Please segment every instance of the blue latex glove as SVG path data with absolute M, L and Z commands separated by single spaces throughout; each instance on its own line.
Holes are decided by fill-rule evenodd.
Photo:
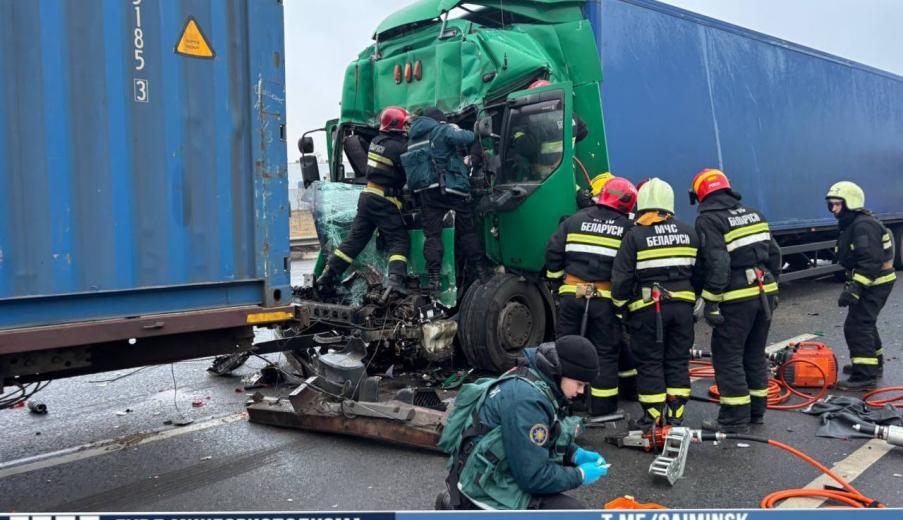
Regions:
M 606 476 L 608 472 L 608 468 L 602 465 L 597 464 L 594 462 L 590 462 L 579 465 L 579 469 L 583 477 L 582 484 L 587 485 L 591 484 L 599 480 L 602 476 Z
M 605 460 L 599 453 L 591 451 L 578 447 L 575 452 L 573 464 L 579 466 L 583 464 L 592 462 L 601 465 L 606 464 Z

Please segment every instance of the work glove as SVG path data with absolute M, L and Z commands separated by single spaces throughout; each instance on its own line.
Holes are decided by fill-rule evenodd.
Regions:
M 779 304 L 779 296 L 775 294 L 775 295 L 770 297 L 772 311 L 776 310 L 778 308 Z
M 599 453 L 591 451 L 578 447 L 574 455 L 574 464 L 579 466 L 585 463 L 595 463 L 599 465 L 607 464 L 604 458 Z
M 595 202 L 591 192 L 588 190 L 578 190 L 576 196 L 578 208 L 585 208 L 594 206 Z
M 579 465 L 578 469 L 581 473 L 583 485 L 588 485 L 593 483 L 600 479 L 602 476 L 606 476 L 608 472 L 608 468 L 594 462 L 590 462 Z
M 557 296 L 559 288 L 564 284 L 565 279 L 564 275 L 556 277 L 550 277 L 549 274 L 550 270 L 546 269 L 545 274 L 546 272 L 545 278 L 548 283 L 553 294 Z
M 716 302 L 710 302 L 706 301 L 704 308 L 704 317 L 706 322 L 713 328 L 722 325 L 724 322 L 724 318 L 721 313 L 719 304 Z
M 616 317 L 625 328 L 629 318 L 629 310 L 626 302 L 622 305 L 614 304 L 614 313 Z
M 838 300 L 838 306 L 845 307 L 858 304 L 862 290 L 862 285 L 857 282 L 846 282 Z
M 696 323 L 703 318 L 706 301 L 701 298 L 697 298 L 697 299 L 694 305 L 693 312 L 693 322 Z

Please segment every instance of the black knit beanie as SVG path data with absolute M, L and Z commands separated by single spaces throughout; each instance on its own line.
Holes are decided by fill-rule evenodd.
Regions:
M 582 336 L 570 335 L 556 339 L 556 349 L 561 367 L 561 376 L 588 383 L 595 379 L 598 371 L 598 359 L 596 351 L 592 343 Z
M 434 106 L 429 106 L 421 109 L 419 113 L 423 116 L 431 118 L 438 122 L 446 122 L 446 116 L 441 110 Z

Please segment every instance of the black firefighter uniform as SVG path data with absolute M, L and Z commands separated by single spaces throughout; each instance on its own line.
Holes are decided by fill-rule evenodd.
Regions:
M 612 304 L 610 278 L 612 265 L 623 235 L 632 224 L 627 216 L 611 208 L 596 205 L 581 210 L 564 221 L 548 242 L 546 254 L 547 277 L 562 282 L 559 288 L 559 315 L 557 337 L 580 334 L 585 312 L 587 314 L 585 335 L 596 348 L 600 367 L 599 375 L 591 382 L 588 400 L 590 414 L 603 415 L 617 411 L 618 396 L 630 398 L 635 386 L 635 370 L 632 359 L 623 339 L 622 328 Z
M 893 264 L 895 245 L 891 234 L 884 225 L 864 208 L 864 192 L 856 185 L 848 181 L 841 181 L 832 186 L 826 197 L 844 200 L 846 207 L 838 217 L 840 232 L 837 247 L 838 263 L 846 269 L 849 279 L 838 303 L 843 306 L 850 306 L 844 325 L 844 334 L 850 353 L 851 362 L 849 382 L 865 382 L 871 384 L 880 376 L 883 368 L 884 350 L 877 328 L 877 318 L 892 290 L 896 276 Z
M 693 228 L 673 217 L 673 191 L 664 181 L 653 179 L 641 185 L 638 200 L 638 217 L 634 226 L 625 236 L 615 261 L 612 277 L 612 294 L 616 304 L 625 305 L 632 352 L 636 360 L 638 396 L 645 413 L 641 423 L 650 426 L 654 423 L 678 425 L 682 423 L 686 404 L 690 396 L 689 357 L 694 340 L 693 309 L 696 298 L 692 283 L 700 239 Z
M 367 184 L 359 197 L 357 211 L 350 233 L 329 258 L 324 276 L 325 286 L 333 284 L 367 245 L 377 228 L 387 245 L 390 285 L 401 288 L 407 271 L 409 236 L 401 213 L 402 205 L 399 197 L 407 180 L 399 158 L 406 148 L 406 138 L 400 134 L 383 132 L 373 139 L 369 146 L 367 166 Z
M 700 258 L 703 270 L 702 295 L 707 305 L 707 320 L 720 312 L 723 322 L 713 328 L 711 345 L 712 357 L 721 404 L 718 419 L 719 426 L 743 426 L 763 420 L 767 405 L 768 377 L 765 347 L 770 326 L 771 311 L 776 304 L 781 263 L 780 250 L 772 238 L 768 222 L 761 213 L 740 203 L 740 195 L 728 188 L 710 193 L 699 205 L 696 229 L 702 244 Z

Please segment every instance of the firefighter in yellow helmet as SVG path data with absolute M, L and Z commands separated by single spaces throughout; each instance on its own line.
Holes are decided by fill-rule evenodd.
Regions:
M 597 175 L 590 180 L 590 185 L 589 189 L 582 189 L 579 184 L 576 185 L 577 195 L 577 200 L 578 208 L 582 209 L 594 206 L 603 188 L 608 181 L 614 178 L 613 174 L 607 171 Z
M 837 262 L 847 270 L 848 280 L 838 300 L 838 306 L 850 308 L 844 324 L 844 334 L 850 352 L 851 364 L 844 367 L 844 372 L 849 374 L 849 379 L 837 383 L 837 388 L 848 390 L 864 390 L 873 388 L 883 371 L 883 346 L 876 326 L 877 318 L 891 293 L 896 276 L 893 265 L 893 259 L 895 250 L 893 238 L 888 229 L 865 208 L 865 198 L 863 190 L 852 182 L 842 181 L 831 186 L 826 196 L 829 211 L 838 219 L 840 231 L 837 246 Z

